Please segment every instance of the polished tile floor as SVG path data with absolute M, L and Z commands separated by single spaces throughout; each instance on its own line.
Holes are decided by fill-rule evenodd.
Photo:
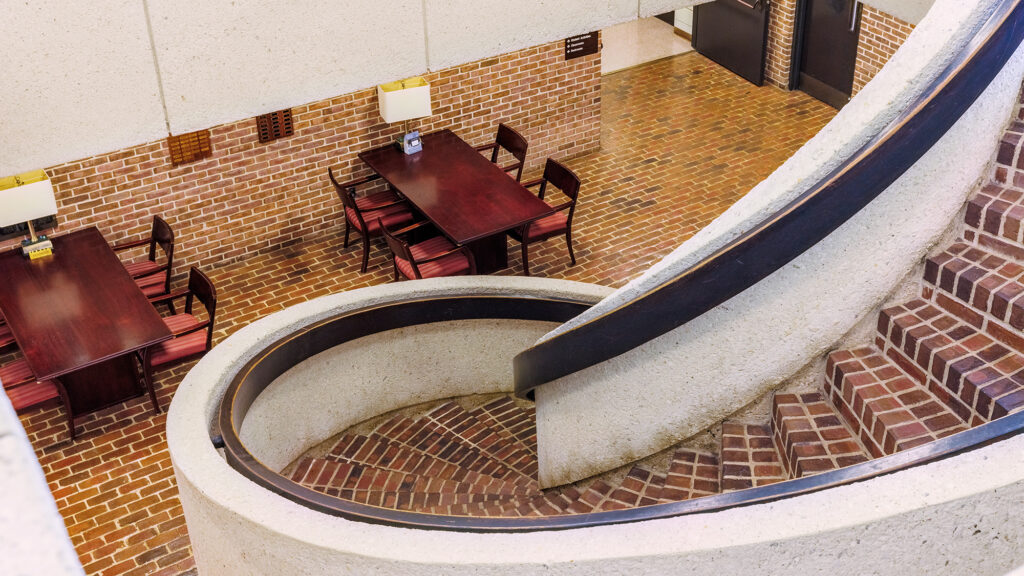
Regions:
M 675 34 L 673 26 L 655 17 L 651 17 L 623 23 L 602 30 L 601 39 L 602 43 L 601 64 L 602 74 L 608 74 L 656 60 L 685 53 L 691 51 L 692 47 L 689 41 Z
M 801 93 L 754 87 L 693 52 L 629 69 L 603 78 L 602 150 L 567 161 L 583 180 L 575 226 L 576 266 L 570 267 L 564 243 L 557 238 L 531 249 L 531 272 L 540 276 L 620 286 L 715 218 L 770 173 L 832 117 L 835 111 Z M 165 414 L 154 416 L 143 397 L 77 420 L 80 439 L 69 446 L 62 412 L 55 406 L 23 413 L 22 421 L 32 441 L 75 548 L 88 574 L 139 574 L 168 575 L 194 573 L 194 564 L 164 436 Z M 281 249 L 237 264 L 209 271 L 220 294 L 217 341 L 259 317 L 320 295 L 389 282 L 391 269 L 382 244 L 373 245 L 369 273 L 359 274 L 359 244 L 342 249 L 338 234 Z M 158 394 L 165 408 L 189 365 L 159 373 Z M 521 272 L 518 246 L 510 245 L 510 275 Z

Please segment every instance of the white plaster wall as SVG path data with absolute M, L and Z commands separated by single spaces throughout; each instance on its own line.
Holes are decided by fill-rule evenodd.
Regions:
M 58 0 L 35 0 L 31 2 L 3 2 L 0 29 L 0 177 L 40 168 L 166 136 L 166 128 L 146 25 L 143 3 L 136 0 L 97 0 L 89 2 L 65 2 Z
M 241 426 L 240 437 L 247 448 L 262 464 L 279 471 L 314 446 L 360 422 L 395 409 L 434 400 L 474 394 L 481 390 L 513 392 L 512 358 L 556 324 L 547 322 L 487 319 L 455 321 L 408 327 L 379 333 L 354 340 L 322 352 L 295 366 L 279 377 L 256 399 Z
M 421 0 L 394 0 L 369 4 L 361 0 L 318 0 L 298 3 L 257 0 L 212 1 L 148 0 L 172 133 L 183 133 L 342 94 L 384 82 L 423 73 L 426 63 Z
M 536 391 L 540 478 L 542 487 L 574 481 L 654 453 L 701 431 L 767 392 L 831 346 L 878 305 L 921 259 L 948 226 L 988 166 L 1021 86 L 1022 67 L 1019 54 L 968 113 L 907 173 L 840 229 L 762 282 L 689 323 L 609 361 L 549 383 Z M 884 70 L 822 131 L 784 165 L 728 211 L 639 278 L 561 328 L 556 333 L 633 296 L 684 269 L 784 204 L 879 131 L 971 34 L 990 1 L 941 0 L 942 18 L 927 17 Z M 950 29 L 951 22 L 963 23 L 969 34 Z
M 522 0 L 511 2 L 500 0 L 426 0 L 426 23 L 430 69 L 435 70 L 478 59 L 509 52 L 555 40 L 600 29 L 636 18 L 638 6 L 636 0 L 577 0 L 570 2 L 546 0 Z
M 744 573 L 801 575 L 890 574 L 1003 574 L 1024 561 L 1024 449 L 1024 435 L 945 460 L 838 488 L 769 503 L 712 513 L 622 525 L 562 531 L 519 534 L 478 534 L 404 529 L 354 522 L 311 511 L 264 490 L 231 469 L 209 442 L 208 427 L 229 379 L 255 352 L 285 333 L 347 307 L 412 295 L 406 283 L 366 289 L 322 298 L 262 319 L 224 340 L 188 374 L 176 392 L 167 419 L 168 444 L 199 572 L 204 575 L 353 574 L 453 575 L 474 574 L 701 574 Z M 495 292 L 597 296 L 589 287 L 547 280 L 503 279 L 516 288 L 479 277 L 451 283 L 423 283 L 415 294 Z
M 0 535 L 0 574 L 7 576 L 26 576 L 40 574 L 59 576 L 85 575 L 48 486 L 38 460 L 22 426 L 6 395 L 0 393 Z
M 913 24 L 919 23 L 935 2 L 935 0 L 864 0 L 863 3 L 874 7 L 888 14 L 895 16 L 908 23 Z

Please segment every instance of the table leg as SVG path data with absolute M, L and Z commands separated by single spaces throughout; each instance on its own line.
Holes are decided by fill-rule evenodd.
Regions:
M 73 415 L 76 417 L 114 405 L 128 399 L 142 395 L 146 392 L 141 385 L 135 360 L 130 353 L 62 376 L 61 380 L 68 392 Z
M 474 256 L 477 274 L 489 274 L 508 267 L 507 244 L 506 235 L 503 233 L 492 236 L 467 244 L 468 247 Z

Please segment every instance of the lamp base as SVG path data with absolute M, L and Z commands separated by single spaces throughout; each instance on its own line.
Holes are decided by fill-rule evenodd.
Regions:
M 32 260 L 51 255 L 52 254 L 53 244 L 45 236 L 41 236 L 34 242 L 28 239 L 22 241 L 21 246 L 23 255 Z

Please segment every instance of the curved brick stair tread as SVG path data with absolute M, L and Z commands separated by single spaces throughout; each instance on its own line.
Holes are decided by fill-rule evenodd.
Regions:
M 758 425 L 733 422 L 724 422 L 722 426 L 722 438 L 719 458 L 721 462 L 720 487 L 723 493 L 754 487 L 767 485 L 790 479 L 780 460 L 774 445 L 772 431 L 770 425 Z
M 821 392 L 799 394 L 776 394 L 773 398 L 772 425 L 774 442 L 781 461 L 790 476 L 796 478 L 824 472 L 867 461 L 867 453 L 840 417 L 834 411 Z
M 922 299 L 918 299 L 904 304 L 884 309 L 879 315 L 875 346 L 915 381 L 922 384 L 962 420 L 973 426 L 1001 417 L 1024 408 L 1024 355 L 960 318 Z
M 470 414 L 486 425 L 490 427 L 498 434 L 509 441 L 518 443 L 531 454 L 536 455 L 537 449 L 535 418 L 535 411 L 532 407 L 520 407 L 510 396 L 502 396 L 494 400 L 471 410 Z
M 373 440 L 400 444 L 442 461 L 454 464 L 471 471 L 526 485 L 536 484 L 536 479 L 525 475 L 472 446 L 465 445 L 457 435 L 427 418 L 412 419 L 401 416 L 396 416 L 381 425 L 367 436 Z
M 976 242 L 985 247 L 997 250 L 1024 262 L 1024 191 L 993 183 L 986 186 L 968 201 L 965 219 L 968 228 L 965 234 L 967 240 Z
M 933 300 L 935 304 L 980 330 L 988 331 L 998 338 L 1019 349 L 1024 349 L 1024 338 L 1020 333 L 1024 326 L 1024 267 L 1016 261 L 963 242 L 959 242 L 927 259 L 924 276 L 926 286 L 925 297 Z M 928 286 L 935 295 L 929 295 Z
M 825 387 L 834 407 L 838 408 L 845 421 L 874 459 L 929 442 L 968 429 L 966 423 L 941 402 L 921 384 L 912 380 L 871 346 L 831 353 L 827 359 Z
M 459 482 L 463 482 L 477 473 L 457 464 L 445 461 L 402 444 L 391 442 L 380 436 L 372 437 L 347 433 L 323 458 L 338 462 L 348 462 L 419 475 L 425 475 Z M 538 491 L 537 482 L 516 479 L 510 484 Z
M 485 454 L 530 478 L 537 478 L 536 456 L 514 438 L 503 435 L 497 430 L 481 421 L 477 417 L 456 402 L 447 402 L 427 414 L 426 418 L 455 435 L 465 444 L 476 448 Z

